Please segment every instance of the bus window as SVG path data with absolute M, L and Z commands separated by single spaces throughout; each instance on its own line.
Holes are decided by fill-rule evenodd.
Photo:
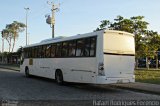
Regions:
M 38 46 L 37 49 L 37 58 L 40 58 L 41 57 L 40 52 L 41 54 L 40 47 L 42 46 Z
M 62 49 L 62 57 L 67 57 L 68 55 L 68 42 L 63 42 Z
M 40 57 L 43 58 L 45 57 L 45 46 L 40 46 Z
M 92 37 L 91 40 L 90 55 L 91 57 L 94 56 L 95 56 L 96 52 L 96 37 Z
M 24 57 L 27 58 L 28 58 L 28 49 L 26 49 L 28 48 L 24 49 Z
M 61 57 L 61 51 L 62 43 L 57 43 L 56 50 L 56 57 Z
M 29 58 L 32 58 L 32 48 L 29 48 Z
M 35 55 L 34 57 L 37 58 L 38 52 L 38 47 L 34 47 Z
M 86 38 L 85 40 L 85 44 L 84 51 L 83 52 L 84 56 L 89 57 L 90 51 L 90 38 Z
M 46 45 L 43 45 L 42 54 L 44 55 L 42 55 L 44 59 L 46 56 Z
M 56 47 L 55 43 L 54 45 L 53 43 L 51 46 L 51 57 L 55 57 Z
M 42 46 L 39 46 L 39 53 L 38 58 L 41 58 L 42 56 Z
M 51 45 L 47 45 L 46 48 L 46 58 L 49 58 L 51 54 L 50 50 L 51 52 Z
M 31 56 L 32 50 L 31 48 L 27 48 L 28 54 L 28 58 L 32 57 Z
M 84 51 L 83 53 L 84 49 L 83 51 L 84 47 L 84 39 L 79 39 L 81 40 L 77 40 L 77 42 L 76 55 L 77 57 L 82 56 L 84 56 Z
M 71 57 L 75 56 L 76 48 L 76 42 L 74 41 L 70 41 L 68 47 L 69 45 L 68 49 L 69 47 L 69 56 Z
M 30 48 L 32 49 L 32 58 L 34 58 L 35 54 L 34 50 L 35 52 L 34 47 Z

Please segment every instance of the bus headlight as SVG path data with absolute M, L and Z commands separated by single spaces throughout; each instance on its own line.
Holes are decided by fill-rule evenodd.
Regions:
M 105 76 L 104 65 L 103 63 L 99 63 L 98 68 L 98 75 L 101 76 Z

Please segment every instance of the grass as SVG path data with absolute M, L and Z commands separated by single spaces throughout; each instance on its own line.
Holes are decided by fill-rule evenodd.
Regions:
M 160 84 L 160 70 L 135 70 L 136 83 L 137 82 L 151 83 L 154 84 Z
M 0 64 L 1 69 L 2 68 L 9 69 L 13 69 L 15 71 L 19 71 L 20 69 L 20 65 L 16 64 Z

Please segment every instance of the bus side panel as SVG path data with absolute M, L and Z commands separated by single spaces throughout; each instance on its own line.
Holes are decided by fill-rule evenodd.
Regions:
M 56 69 L 60 69 L 62 71 L 63 75 L 64 81 L 71 82 L 88 83 L 95 83 L 96 81 L 96 73 L 97 69 L 96 64 L 97 64 L 96 57 L 90 57 L 88 58 L 59 58 L 37 59 L 33 59 L 33 65 L 29 65 L 29 59 L 25 59 L 25 63 L 24 64 L 29 67 L 30 73 L 30 74 L 34 75 L 48 78 L 55 79 L 55 71 Z M 25 66 L 21 65 L 23 66 L 23 70 L 25 70 Z
M 93 57 L 89 58 L 67 58 L 63 59 L 65 58 L 59 59 L 61 58 L 54 60 L 54 61 L 56 65 L 55 64 L 55 69 L 61 69 L 63 73 L 64 81 L 73 82 L 88 83 L 93 83 L 95 79 L 95 75 L 96 69 L 95 64 L 96 66 L 96 59 L 95 57 L 91 58 Z

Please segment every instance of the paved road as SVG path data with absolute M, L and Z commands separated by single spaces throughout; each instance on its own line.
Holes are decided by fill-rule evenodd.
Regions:
M 71 84 L 64 86 L 60 86 L 58 85 L 52 80 L 41 78 L 34 77 L 30 78 L 27 78 L 22 74 L 21 73 L 5 69 L 0 69 L 0 100 L 94 100 L 101 99 L 114 100 L 112 99 L 120 100 L 124 99 L 125 100 L 160 100 L 160 96 L 158 95 L 148 94 L 137 92 L 119 89 L 107 86 L 105 87 L 99 87 L 91 85 L 87 85 Z

